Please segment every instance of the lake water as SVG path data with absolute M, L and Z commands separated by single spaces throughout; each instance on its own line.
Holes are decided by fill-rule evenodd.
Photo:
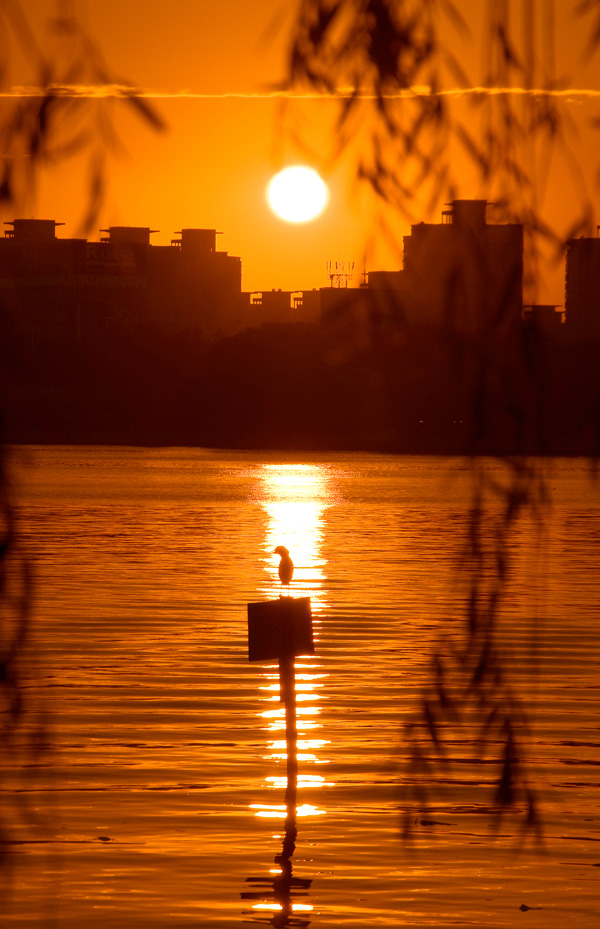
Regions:
M 1 925 L 87 929 L 273 926 L 308 927 L 507 927 L 591 929 L 599 924 L 600 832 L 599 572 L 600 494 L 581 460 L 547 462 L 552 499 L 541 538 L 530 519 L 518 525 L 509 545 L 514 564 L 499 614 L 504 684 L 526 707 L 529 729 L 522 751 L 530 781 L 538 791 L 543 823 L 542 843 L 522 842 L 523 805 L 496 821 L 491 794 L 499 758 L 473 763 L 472 729 L 467 720 L 446 733 L 451 765 L 410 768 L 402 731 L 431 685 L 431 655 L 450 653 L 464 638 L 464 584 L 458 572 L 473 478 L 467 463 L 457 459 L 236 453 L 188 449 L 49 447 L 14 450 L 12 464 L 21 530 L 35 570 L 34 647 L 27 654 L 25 687 L 27 727 L 47 709 L 51 750 L 24 765 L 17 743 L 3 766 L 4 836 L 12 877 Z M 311 597 L 316 656 L 297 659 L 298 758 L 297 840 L 291 864 L 294 878 L 289 912 L 273 896 L 285 832 L 285 725 L 275 665 L 248 662 L 246 604 L 280 594 L 275 546 L 287 545 L 296 565 L 291 594 Z M 484 477 L 506 481 L 506 467 L 491 460 L 483 465 Z M 415 803 L 415 786 L 430 792 L 426 815 Z M 405 821 L 411 826 L 409 843 L 400 834 Z

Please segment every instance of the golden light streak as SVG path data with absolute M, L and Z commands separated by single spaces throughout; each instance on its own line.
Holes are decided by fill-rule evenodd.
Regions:
M 298 817 L 305 817 L 315 815 L 326 815 L 326 811 L 315 806 L 310 804 L 304 804 L 296 808 L 298 809 L 296 811 Z
M 301 693 L 305 698 L 311 694 L 316 698 L 319 696 L 315 691 L 323 687 L 323 684 L 313 684 L 310 682 L 304 683 L 300 681 L 300 684 L 296 678 L 296 685 L 295 689 L 297 694 L 297 700 L 299 700 Z M 279 694 L 280 688 L 278 684 L 274 684 L 266 687 L 260 687 L 259 690 L 267 691 L 273 694 L 273 696 L 263 698 L 268 701 L 279 698 Z
M 310 748 L 315 749 L 330 744 L 330 741 L 326 740 L 318 740 L 314 739 L 304 740 L 301 739 L 297 741 L 297 748 L 300 750 L 306 750 Z M 281 740 L 270 743 L 269 748 L 275 751 L 279 750 L 283 750 L 286 748 L 286 744 L 285 740 Z
M 325 778 L 319 775 L 299 775 L 297 785 L 298 789 L 307 788 L 318 787 L 335 786 L 335 783 L 326 781 Z M 268 776 L 265 780 L 274 787 L 280 789 L 285 789 L 287 782 L 286 776 Z
M 271 710 L 263 711 L 260 715 L 266 718 L 285 717 L 285 711 L 284 706 L 275 710 Z M 316 714 L 320 713 L 320 707 L 316 706 L 309 707 L 297 707 L 296 714 L 298 716 L 306 715 L 314 713 Z
M 547 88 L 491 87 L 481 86 L 435 90 L 427 86 L 417 86 L 379 95 L 365 89 L 356 93 L 352 88 L 342 87 L 331 93 L 309 92 L 281 89 L 271 91 L 239 92 L 235 91 L 215 92 L 203 92 L 184 89 L 176 91 L 143 89 L 121 84 L 50 84 L 46 87 L 19 85 L 0 91 L 0 98 L 44 98 L 49 96 L 72 98 L 107 99 L 127 99 L 132 97 L 161 100 L 176 99 L 204 100 L 223 99 L 270 100 L 285 99 L 311 100 L 326 99 L 346 99 L 354 96 L 358 99 L 372 100 L 377 99 L 406 99 L 430 96 L 446 97 L 479 96 L 511 96 L 516 95 L 540 98 L 593 99 L 600 97 L 600 90 L 592 88 Z
M 287 815 L 287 810 L 285 805 L 250 804 L 250 808 L 256 811 L 254 815 L 261 818 L 272 818 L 285 819 Z M 326 811 L 311 804 L 303 804 L 296 807 L 296 816 L 299 818 L 318 815 L 326 815 Z
M 273 733 L 285 730 L 285 720 L 280 718 L 281 719 L 274 719 L 268 726 L 262 727 L 264 731 Z M 313 729 L 322 728 L 322 724 L 316 721 L 308 720 L 302 720 L 302 728 L 303 732 Z

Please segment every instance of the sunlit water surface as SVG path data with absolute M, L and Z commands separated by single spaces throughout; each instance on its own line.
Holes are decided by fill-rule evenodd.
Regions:
M 515 566 L 501 611 L 506 672 L 526 704 L 532 729 L 526 762 L 541 797 L 544 846 L 521 845 L 522 810 L 505 816 L 495 834 L 489 787 L 498 765 L 470 766 L 469 732 L 455 738 L 456 761 L 439 780 L 445 788 L 433 796 L 428 818 L 409 806 L 412 844 L 400 836 L 401 816 L 409 801 L 401 731 L 429 683 L 429 656 L 441 642 L 461 641 L 464 590 L 458 576 L 471 481 L 468 465 L 458 459 L 349 455 L 296 457 L 197 450 L 53 447 L 15 450 L 17 510 L 36 574 L 35 649 L 27 663 L 29 705 L 40 699 L 50 712 L 50 754 L 28 768 L 6 772 L 3 788 L 13 883 L 1 926 L 53 926 L 59 929 L 279 926 L 324 927 L 468 926 L 590 929 L 599 925 L 599 604 L 600 496 L 582 461 L 554 461 L 549 481 L 553 494 L 545 545 L 527 521 L 514 534 Z M 286 544 L 296 564 L 292 595 L 311 596 L 317 655 L 297 661 L 299 791 L 293 875 L 302 882 L 292 892 L 292 915 L 284 916 L 271 892 L 284 830 L 285 730 L 275 665 L 248 664 L 246 603 L 280 596 L 275 547 Z

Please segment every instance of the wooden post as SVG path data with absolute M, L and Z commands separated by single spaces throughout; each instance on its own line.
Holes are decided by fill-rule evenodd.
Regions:
M 297 834 L 296 815 L 297 782 L 298 778 L 297 747 L 296 706 L 295 677 L 295 656 L 284 650 L 279 660 L 280 686 L 280 698 L 285 707 L 286 735 L 286 787 L 285 794 L 286 816 L 284 841 L 279 864 L 290 859 L 294 853 Z
M 280 863 L 288 861 L 294 853 L 297 832 L 296 815 L 297 780 L 298 776 L 295 675 L 295 658 L 301 655 L 314 655 L 310 598 L 281 597 L 277 600 L 248 604 L 248 636 L 250 661 L 267 661 L 277 659 L 279 663 L 280 699 L 285 708 L 286 732 L 286 789 L 285 793 L 286 813 L 285 838 Z
M 248 640 L 250 661 L 279 661 L 280 699 L 285 708 L 287 773 L 285 794 L 286 816 L 282 852 L 274 857 L 282 872 L 266 879 L 250 877 L 246 879 L 252 886 L 265 888 L 265 890 L 252 890 L 241 893 L 242 899 L 253 900 L 270 896 L 279 904 L 280 910 L 277 914 L 277 925 L 288 925 L 293 911 L 292 892 L 298 890 L 306 892 L 313 880 L 292 877 L 292 862 L 297 836 L 297 784 L 298 776 L 295 674 L 295 658 L 302 655 L 311 655 L 315 653 L 312 631 L 312 620 L 309 598 L 281 597 L 277 600 L 248 604 Z
M 279 664 L 280 686 L 280 697 L 285 707 L 286 731 L 287 769 L 288 782 L 292 779 L 297 780 L 297 740 L 296 717 L 295 668 L 295 657 L 291 654 L 284 654 L 280 657 Z

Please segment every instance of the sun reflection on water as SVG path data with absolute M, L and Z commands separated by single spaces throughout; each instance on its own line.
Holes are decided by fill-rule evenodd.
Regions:
M 320 465 L 278 463 L 262 465 L 259 474 L 260 488 L 258 502 L 266 511 L 268 518 L 263 547 L 267 580 L 259 592 L 270 599 L 281 591 L 277 570 L 279 557 L 273 551 L 279 545 L 285 545 L 294 562 L 294 574 L 289 593 L 295 597 L 310 597 L 315 638 L 318 642 L 319 616 L 327 607 L 326 560 L 323 555 L 323 514 L 325 509 L 335 504 L 337 499 L 329 469 Z M 307 738 L 309 732 L 322 727 L 319 721 L 321 692 L 326 677 L 311 658 L 302 658 L 302 665 L 296 660 L 296 715 L 298 727 L 298 762 L 314 764 L 328 763 L 319 754 L 328 743 L 325 739 Z M 260 702 L 279 704 L 272 708 L 263 706 L 259 714 L 267 724 L 266 731 L 271 734 L 285 731 L 285 709 L 279 702 L 279 675 L 276 666 L 263 671 L 264 683 L 260 689 L 267 692 Z M 268 743 L 269 755 L 275 763 L 285 763 L 287 757 L 285 739 Z M 273 780 L 266 778 L 269 789 L 281 788 L 281 779 Z M 309 782 L 298 777 L 298 787 L 307 786 Z M 314 788 L 318 783 L 311 780 L 310 785 Z
M 307 656 L 294 660 L 295 675 L 292 719 L 295 711 L 295 728 L 286 731 L 286 708 L 281 702 L 279 667 L 272 664 L 261 670 L 258 713 L 266 740 L 264 799 L 250 805 L 251 814 L 266 820 L 279 820 L 285 823 L 285 833 L 271 838 L 283 840 L 283 849 L 274 859 L 282 867 L 269 870 L 270 878 L 253 877 L 247 880 L 255 888 L 241 895 L 246 899 L 255 899 L 251 909 L 283 914 L 276 917 L 277 925 L 288 926 L 291 912 L 299 911 L 311 912 L 313 906 L 292 901 L 292 894 L 308 890 L 313 878 L 297 878 L 292 875 L 292 861 L 300 821 L 324 816 L 326 812 L 322 805 L 323 789 L 335 785 L 314 771 L 315 766 L 328 765 L 328 759 L 323 755 L 330 741 L 321 737 L 320 702 L 327 696 L 322 693 L 327 677 L 317 657 Z M 282 594 L 278 573 L 279 558 L 274 551 L 281 544 L 288 549 L 294 563 L 294 573 L 288 594 L 293 597 L 310 597 L 314 638 L 318 649 L 319 620 L 327 606 L 326 560 L 323 555 L 323 512 L 335 503 L 328 470 L 319 466 L 278 464 L 262 466 L 260 474 L 261 488 L 257 502 L 263 507 L 268 517 L 264 540 L 265 580 L 258 593 L 268 601 Z M 299 803 L 296 790 L 302 790 L 306 799 Z
M 316 665 L 315 673 L 311 673 L 313 666 L 303 663 L 312 659 L 301 659 L 302 663 L 296 662 L 296 682 L 297 760 L 304 765 L 325 765 L 330 762 L 322 754 L 331 741 L 318 736 L 314 731 L 323 727 L 318 718 L 321 712 L 319 701 L 325 697 L 321 692 L 326 676 Z M 262 729 L 271 737 L 266 744 L 267 753 L 264 759 L 269 759 L 276 765 L 285 765 L 287 760 L 286 739 L 281 737 L 285 732 L 285 708 L 280 702 L 279 674 L 271 667 L 261 672 L 261 676 L 267 683 L 260 685 L 259 690 L 263 692 L 259 699 L 261 704 L 270 708 L 259 709 L 259 715 L 263 721 Z M 319 775 L 304 773 L 298 775 L 297 789 L 329 787 L 334 785 Z M 265 784 L 269 790 L 286 790 L 286 771 L 280 774 L 270 774 L 265 777 Z M 252 805 L 252 810 L 272 810 L 274 806 L 261 803 Z M 310 815 L 306 812 L 300 813 L 299 806 L 297 816 Z M 325 811 L 315 808 L 315 813 L 319 814 Z M 257 816 L 270 814 L 255 812 Z M 285 805 L 281 809 L 285 816 Z M 276 706 L 270 707 L 275 701 Z
M 277 595 L 280 591 L 277 569 L 278 557 L 273 550 L 279 545 L 284 545 L 289 551 L 294 563 L 294 574 L 290 590 L 293 596 L 310 596 L 313 616 L 323 612 L 327 604 L 326 571 L 327 562 L 322 553 L 323 521 L 323 512 L 337 501 L 332 479 L 328 469 L 322 466 L 305 464 L 264 464 L 259 471 L 260 490 L 257 502 L 263 507 L 269 517 L 264 542 L 264 556 L 267 579 L 260 593 L 268 596 Z

